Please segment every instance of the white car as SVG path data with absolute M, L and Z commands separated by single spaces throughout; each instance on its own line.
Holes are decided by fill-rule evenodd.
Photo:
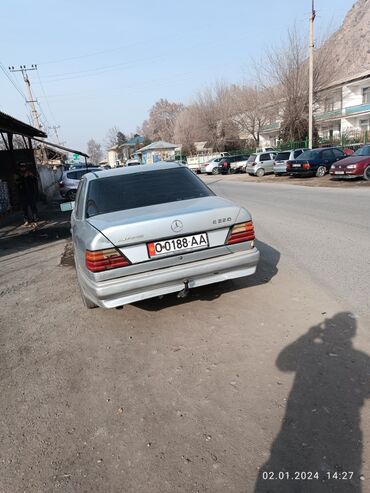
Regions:
M 214 174 L 218 174 L 219 170 L 219 163 L 225 158 L 223 157 L 218 157 L 206 162 L 201 164 L 200 167 L 201 173 Z

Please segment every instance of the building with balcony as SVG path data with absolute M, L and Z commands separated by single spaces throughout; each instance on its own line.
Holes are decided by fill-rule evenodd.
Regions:
M 370 71 L 352 77 L 340 80 L 333 83 L 321 91 L 320 98 L 320 102 L 314 110 L 314 117 L 320 138 L 333 142 L 339 141 L 343 138 L 352 139 L 363 141 L 365 137 L 365 133 L 370 131 Z M 260 145 L 264 147 L 277 145 L 279 139 L 281 120 L 280 120 L 264 126 L 260 134 Z

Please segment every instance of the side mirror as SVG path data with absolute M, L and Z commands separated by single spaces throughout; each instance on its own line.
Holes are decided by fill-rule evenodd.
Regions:
M 69 202 L 63 203 L 60 204 L 60 209 L 62 212 L 66 212 L 71 211 L 74 209 L 75 204 L 74 200 L 73 202 Z

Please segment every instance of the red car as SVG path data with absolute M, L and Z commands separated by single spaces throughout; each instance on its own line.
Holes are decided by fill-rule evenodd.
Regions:
M 348 157 L 343 159 L 338 162 L 333 164 L 330 169 L 330 173 L 333 177 L 340 178 L 357 178 L 362 177 L 366 180 L 370 180 L 370 145 L 365 145 L 358 149 L 355 153 Z

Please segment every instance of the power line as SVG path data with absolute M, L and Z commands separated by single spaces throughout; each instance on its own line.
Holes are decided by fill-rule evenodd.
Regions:
M 9 75 L 2 63 L 0 61 L 0 67 L 3 72 L 8 80 L 13 86 L 21 96 L 24 100 L 28 100 L 27 99 L 25 95 L 19 88 L 14 81 Z
M 38 68 L 36 71 L 40 86 L 44 96 L 48 109 L 53 120 L 55 125 L 57 125 L 57 122 L 53 112 L 50 105 L 49 100 L 47 95 L 39 73 L 39 72 Z

